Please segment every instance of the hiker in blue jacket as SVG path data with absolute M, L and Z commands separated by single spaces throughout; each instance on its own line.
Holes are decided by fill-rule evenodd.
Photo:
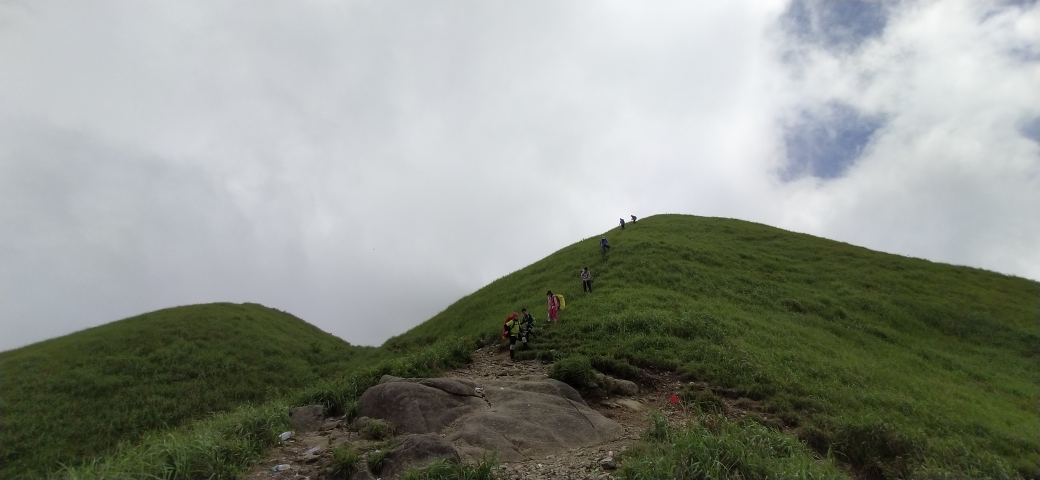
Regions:
M 610 246 L 605 236 L 603 236 L 600 242 L 602 254 L 603 252 L 604 254 L 608 252 L 610 248 Z

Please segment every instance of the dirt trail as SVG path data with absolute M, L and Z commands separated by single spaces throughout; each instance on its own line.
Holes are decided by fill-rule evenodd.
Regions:
M 640 393 L 633 397 L 604 396 L 594 399 L 586 399 L 588 406 L 625 427 L 620 439 L 598 445 L 574 449 L 522 462 L 500 462 L 498 477 L 504 479 L 528 479 L 541 478 L 564 479 L 613 479 L 616 472 L 607 468 L 600 463 L 611 451 L 616 455 L 627 450 L 649 426 L 649 411 L 657 410 L 673 421 L 686 421 L 692 414 L 670 401 L 671 396 L 679 392 L 683 384 L 673 373 L 649 373 L 647 382 L 640 386 Z M 327 419 L 321 431 L 298 436 L 275 448 L 266 459 L 258 462 L 246 478 L 259 480 L 288 479 L 325 479 L 331 449 L 348 442 L 357 444 L 374 443 L 359 438 L 357 432 L 351 432 L 337 419 Z M 547 376 L 550 365 L 537 360 L 511 361 L 507 351 L 500 351 L 496 344 L 474 351 L 474 362 L 461 368 L 444 373 L 438 376 L 470 379 L 479 384 L 486 380 L 522 376 Z M 273 472 L 269 468 L 284 464 L 291 465 L 287 471 Z M 307 450 L 321 449 L 308 456 Z

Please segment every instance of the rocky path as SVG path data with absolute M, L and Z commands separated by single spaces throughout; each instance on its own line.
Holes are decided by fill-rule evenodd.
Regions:
M 678 378 L 670 374 L 650 374 L 636 395 L 621 397 L 599 395 L 585 399 L 589 406 L 604 416 L 619 423 L 625 429 L 619 439 L 600 444 L 573 449 L 518 462 L 499 462 L 498 477 L 504 479 L 607 479 L 616 477 L 613 462 L 605 461 L 612 453 L 616 455 L 629 449 L 649 425 L 649 411 L 657 410 L 674 421 L 684 422 L 691 415 L 669 399 L 683 387 Z M 339 445 L 350 442 L 357 447 L 378 447 L 378 442 L 361 438 L 358 432 L 351 431 L 339 418 L 326 419 L 319 431 L 295 436 L 274 449 L 266 459 L 257 463 L 246 477 L 251 479 L 274 480 L 330 479 L 328 469 L 331 451 Z M 478 384 L 493 380 L 508 379 L 512 377 L 546 377 L 551 365 L 535 360 L 513 362 L 509 360 L 508 351 L 500 351 L 495 345 L 476 350 L 473 363 L 445 373 L 441 377 L 465 379 Z M 289 465 L 288 469 L 281 471 L 271 471 L 276 465 Z M 366 476 L 352 478 L 370 478 Z

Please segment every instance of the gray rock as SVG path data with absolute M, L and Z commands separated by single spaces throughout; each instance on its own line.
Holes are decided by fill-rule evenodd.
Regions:
M 358 409 L 359 415 L 388 420 L 395 425 L 399 434 L 418 434 L 439 432 L 460 417 L 478 409 L 487 408 L 486 403 L 480 398 L 471 395 L 473 388 L 461 383 L 448 388 L 445 382 L 439 386 L 454 391 L 467 390 L 467 395 L 457 395 L 433 386 L 403 381 L 381 383 L 368 389 L 358 400 Z
M 392 382 L 396 382 L 405 380 L 400 377 L 398 377 L 390 375 L 383 375 L 380 379 L 378 383 L 381 384 Z
M 307 406 L 290 408 L 290 420 L 293 430 L 300 432 L 310 432 L 317 431 L 322 426 L 324 409 L 322 405 L 309 405 Z
M 601 467 L 607 470 L 613 470 L 617 468 L 616 462 L 613 456 L 609 456 L 602 459 L 598 462 Z
M 639 390 L 638 385 L 633 382 L 628 380 L 618 379 L 614 379 L 614 392 L 626 396 L 634 396 L 638 394 Z
M 401 445 L 388 452 L 382 463 L 380 478 L 396 478 L 410 469 L 425 467 L 438 460 L 445 460 L 455 463 L 462 461 L 454 446 L 437 434 L 423 434 L 408 436 Z
M 480 460 L 484 455 L 497 452 L 498 461 L 509 462 L 565 452 L 569 449 L 615 440 L 623 434 L 623 427 L 588 407 L 577 391 L 564 383 L 541 376 L 522 376 L 488 381 L 483 387 L 483 396 L 477 396 L 476 384 L 467 380 L 446 378 L 430 379 L 404 379 L 380 384 L 367 390 L 359 400 L 359 414 L 373 419 L 359 418 L 355 423 L 355 428 L 363 429 L 364 424 L 378 418 L 392 422 L 401 434 L 442 434 L 457 450 L 458 454 L 472 460 Z

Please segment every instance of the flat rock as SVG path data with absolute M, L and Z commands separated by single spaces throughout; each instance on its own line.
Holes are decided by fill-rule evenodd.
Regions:
M 290 420 L 293 430 L 300 432 L 310 432 L 317 431 L 322 426 L 324 414 L 324 409 L 322 405 L 307 405 L 309 406 L 296 407 L 290 409 Z
M 411 434 L 438 433 L 462 416 L 487 406 L 481 398 L 475 396 L 454 394 L 450 392 L 468 388 L 471 393 L 473 389 L 460 382 L 452 387 L 444 386 L 453 379 L 443 379 L 447 381 L 435 386 L 431 386 L 413 382 L 395 381 L 379 384 L 366 390 L 358 400 L 358 415 L 387 420 L 394 425 L 398 433 Z M 448 388 L 447 392 L 438 387 Z
M 645 408 L 641 403 L 635 400 L 629 399 L 621 399 L 616 401 L 617 404 L 632 410 L 637 411 L 641 411 Z
M 380 473 L 380 478 L 397 478 L 409 469 L 425 467 L 438 460 L 445 460 L 455 463 L 460 462 L 461 458 L 453 445 L 437 434 L 410 435 L 398 446 L 388 452 L 383 461 Z
M 540 376 L 525 376 L 506 379 L 488 380 L 483 386 L 467 380 L 448 378 L 426 379 L 401 379 L 385 382 L 368 389 L 359 400 L 359 414 L 367 417 L 384 419 L 394 424 L 400 434 L 440 434 L 463 456 L 476 461 L 496 451 L 499 462 L 521 461 L 532 457 L 564 452 L 572 448 L 598 444 L 617 439 L 623 434 L 623 427 L 588 407 L 577 391 L 562 382 Z M 482 397 L 477 388 L 484 388 Z

